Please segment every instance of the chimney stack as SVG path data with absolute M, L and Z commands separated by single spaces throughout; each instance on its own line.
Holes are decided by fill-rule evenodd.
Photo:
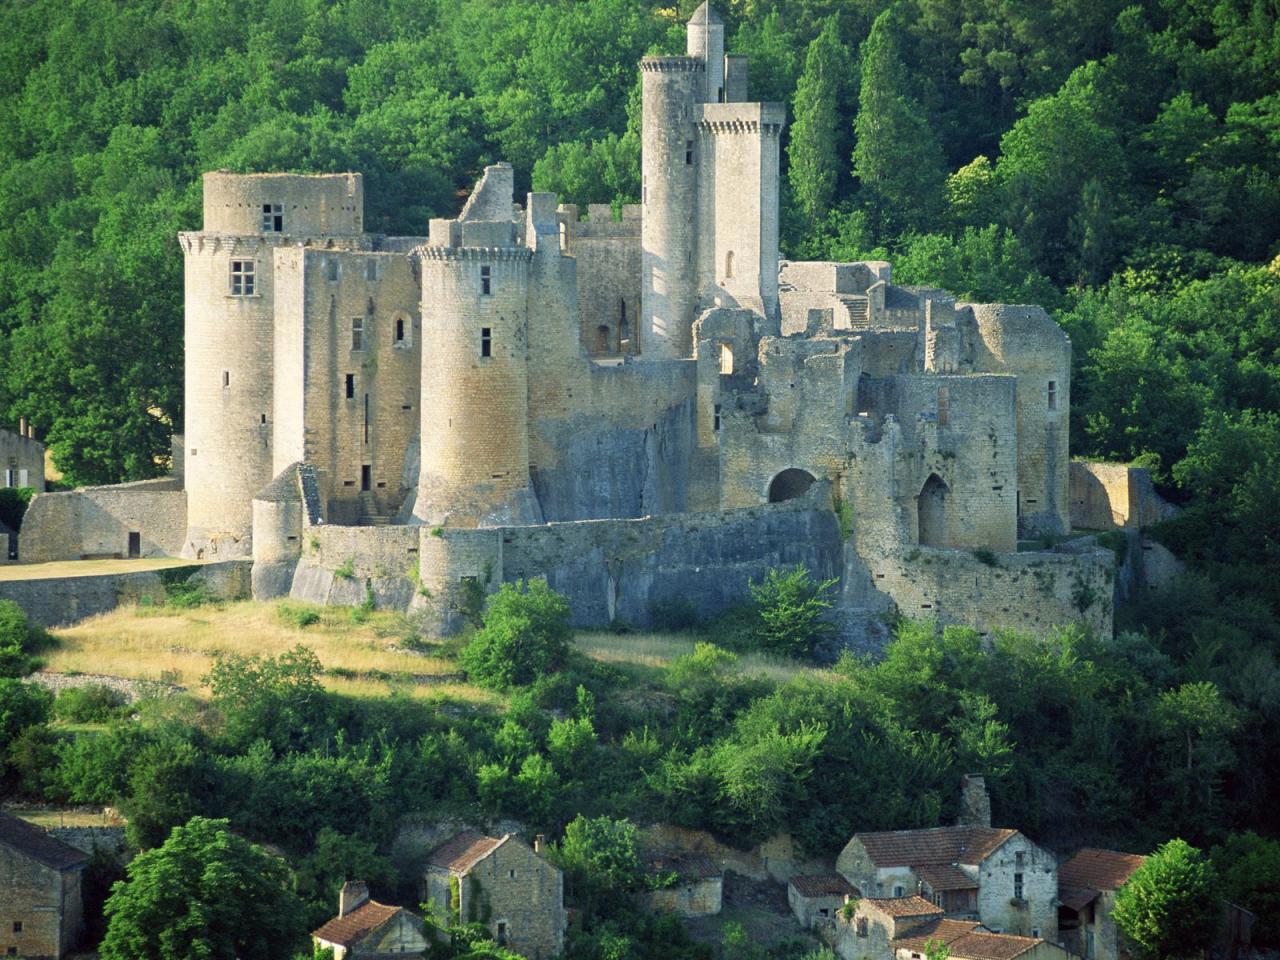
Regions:
M 343 886 L 340 892 L 338 917 L 344 917 L 365 903 L 369 901 L 369 893 L 367 884 L 362 881 L 348 881 Z
M 534 839 L 533 849 L 535 853 L 542 855 L 546 840 L 545 835 L 541 834 L 537 834 Z
M 958 819 L 958 825 L 972 825 L 990 827 L 992 822 L 990 799 L 983 775 L 968 774 L 963 777 L 960 815 Z

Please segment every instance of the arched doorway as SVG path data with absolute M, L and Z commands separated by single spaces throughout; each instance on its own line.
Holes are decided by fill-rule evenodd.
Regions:
M 770 483 L 768 495 L 769 502 L 773 503 L 782 502 L 802 496 L 807 492 L 816 479 L 805 470 L 794 468 L 789 468 L 778 474 Z
M 947 530 L 946 501 L 950 491 L 947 484 L 935 474 L 931 474 L 924 484 L 918 497 L 918 543 L 925 546 L 949 546 Z

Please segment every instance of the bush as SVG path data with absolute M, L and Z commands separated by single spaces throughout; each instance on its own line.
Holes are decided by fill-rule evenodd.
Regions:
M 0 758 L 2 758 L 9 745 L 24 729 L 47 722 L 53 697 L 43 688 L 11 678 L 0 678 Z
M 29 655 L 44 645 L 48 638 L 46 633 L 39 627 L 30 623 L 22 608 L 12 601 L 0 600 L 0 677 L 22 677 L 32 672 L 39 666 L 39 662 Z
M 4 525 L 15 531 L 19 531 L 26 510 L 35 492 L 33 488 L 25 487 L 18 488 L 12 487 L 2 487 L 0 491 L 0 525 Z
M 300 628 L 304 628 L 320 621 L 321 615 L 319 611 L 313 607 L 303 605 L 287 603 L 281 603 L 277 608 L 277 614 L 280 620 L 286 624 Z
M 548 586 L 545 580 L 535 579 L 526 583 L 504 584 L 489 600 L 485 609 L 482 626 L 461 651 L 460 661 L 470 680 L 485 686 L 501 689 L 529 684 L 545 674 L 559 670 L 568 658 L 570 633 L 569 621 L 570 609 L 567 600 Z
M 787 656 L 798 657 L 811 655 L 816 645 L 834 634 L 834 625 L 826 618 L 832 603 L 824 597 L 838 581 L 834 579 L 821 582 L 815 581 L 804 566 L 798 565 L 786 571 L 771 569 L 765 580 L 759 584 L 752 582 L 749 587 L 758 618 L 755 638 L 759 648 Z
M 101 684 L 91 684 L 84 686 L 63 690 L 57 697 L 54 706 L 54 713 L 57 718 L 65 722 L 84 723 L 104 723 L 119 715 L 129 700 L 122 692 Z

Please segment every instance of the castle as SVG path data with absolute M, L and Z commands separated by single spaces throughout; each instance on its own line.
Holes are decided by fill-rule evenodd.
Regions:
M 490 165 L 456 219 L 433 219 L 424 238 L 365 233 L 361 175 L 205 174 L 203 229 L 180 235 L 185 261 L 186 429 L 174 479 L 76 492 L 96 505 L 56 524 L 32 507 L 50 556 L 110 552 L 110 523 L 131 527 L 130 552 L 220 560 L 252 556 L 254 595 L 433 608 L 446 630 L 468 598 L 503 581 L 541 574 L 571 597 L 579 623 L 647 622 L 656 607 L 686 598 L 711 611 L 741 599 L 747 580 L 789 562 L 840 579 L 840 608 L 856 623 L 893 611 L 982 627 L 1041 628 L 1075 618 L 1109 631 L 1111 556 L 1094 550 L 1017 552 L 1018 542 L 1068 533 L 1070 340 L 1040 307 L 964 304 L 941 290 L 893 285 L 889 263 L 788 262 L 779 259 L 779 140 L 785 121 L 784 105 L 749 101 L 746 58 L 724 55 L 724 23 L 706 2 L 687 25 L 687 55 L 643 58 L 642 203 L 581 211 L 541 192 L 516 205 L 512 167 Z

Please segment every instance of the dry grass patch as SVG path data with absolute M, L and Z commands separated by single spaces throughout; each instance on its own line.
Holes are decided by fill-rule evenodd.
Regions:
M 123 821 L 117 818 L 108 817 L 104 812 L 77 808 L 65 809 L 54 809 L 42 807 L 15 807 L 5 807 L 5 812 L 38 826 L 46 828 L 67 827 L 97 827 L 122 825 Z
M 250 601 L 185 609 L 126 607 L 51 632 L 60 642 L 43 656 L 48 669 L 60 672 L 98 673 L 147 680 L 167 680 L 207 694 L 200 679 L 208 673 L 215 655 L 273 656 L 302 644 L 314 650 L 326 671 L 340 671 L 342 676 L 326 675 L 323 679 L 327 688 L 357 696 L 386 695 L 389 675 L 407 688 L 421 687 L 427 697 L 465 685 L 431 681 L 435 677 L 447 678 L 458 672 L 454 661 L 400 649 L 399 642 L 412 632 L 402 615 L 388 612 L 371 612 L 362 624 L 353 622 L 348 607 L 316 607 L 320 620 L 303 628 L 290 624 L 280 615 L 280 602 L 262 603 Z M 461 698 L 484 699 L 478 690 Z
M 692 653 L 698 638 L 687 634 L 654 632 L 640 633 L 580 632 L 574 640 L 579 651 L 598 662 L 661 669 L 678 657 Z M 766 677 L 780 683 L 806 672 L 813 672 L 814 668 L 786 659 L 758 653 L 738 654 L 735 672 L 745 675 Z

